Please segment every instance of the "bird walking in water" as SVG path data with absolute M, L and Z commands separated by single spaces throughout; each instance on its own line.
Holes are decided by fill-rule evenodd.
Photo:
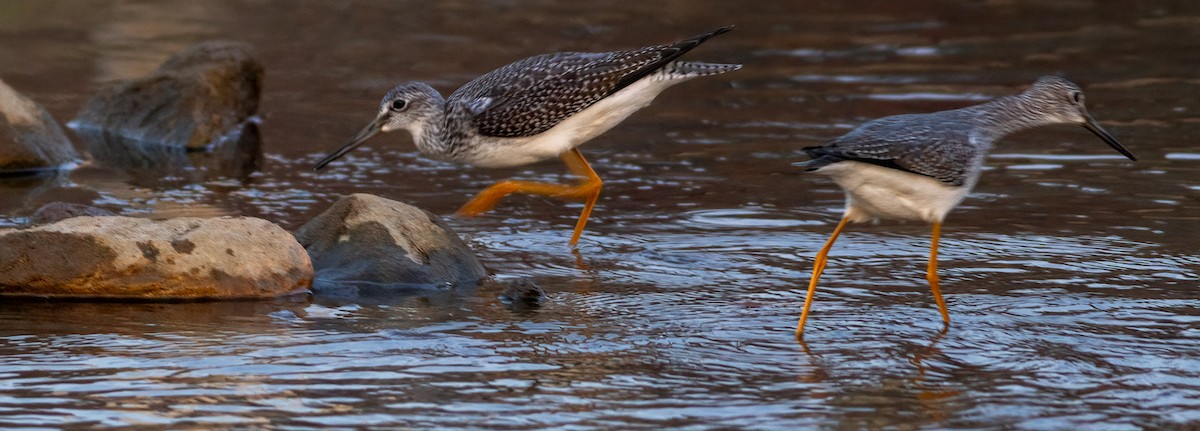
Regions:
M 949 326 L 949 314 L 941 294 L 937 268 L 938 242 L 942 223 L 948 212 L 958 204 L 976 184 L 987 153 L 995 142 L 1012 133 L 1041 126 L 1060 124 L 1080 124 L 1130 160 L 1137 159 L 1097 122 L 1086 110 L 1083 93 L 1079 86 L 1063 78 L 1047 76 L 1041 78 L 1023 93 L 964 108 L 924 114 L 896 115 L 873 120 L 822 146 L 803 148 L 811 160 L 794 164 L 810 171 L 830 176 L 846 194 L 846 205 L 843 217 L 817 256 L 796 333 L 797 338 L 801 339 L 818 280 L 826 265 L 828 252 L 847 223 L 886 219 L 921 221 L 932 224 L 932 240 L 926 276 L 945 325 Z
M 680 57 L 709 39 L 732 30 L 727 26 L 675 43 L 628 50 L 597 53 L 567 52 L 540 55 L 517 61 L 473 79 L 444 99 L 435 89 L 421 82 L 406 82 L 390 90 L 381 101 L 377 117 L 361 131 L 315 166 L 318 170 L 381 132 L 409 130 L 419 151 L 430 158 L 487 167 L 515 167 L 559 156 L 571 172 L 583 178 L 576 186 L 511 180 L 499 182 L 481 192 L 458 211 L 460 215 L 475 216 L 493 208 L 500 199 L 512 193 L 528 193 L 586 202 L 569 243 L 575 247 L 600 193 L 602 181 L 582 156 L 578 146 L 612 128 L 633 113 L 649 104 L 663 89 L 690 79 L 738 70 L 742 65 L 680 61 Z

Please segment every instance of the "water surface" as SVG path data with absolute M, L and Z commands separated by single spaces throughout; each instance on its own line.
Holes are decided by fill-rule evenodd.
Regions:
M 411 203 L 445 216 L 501 281 L 526 277 L 546 289 L 549 300 L 538 309 L 514 309 L 499 301 L 500 285 L 368 298 L 321 297 L 259 302 L 170 304 L 0 303 L 0 425 L 27 427 L 151 425 L 165 427 L 452 427 L 509 429 L 680 428 L 923 428 L 1117 429 L 1200 425 L 1200 251 L 1200 118 L 1195 65 L 1200 63 L 1200 8 L 1168 2 L 813 2 L 480 2 L 258 2 L 115 2 L 21 1 L 0 3 L 0 77 L 66 122 L 105 81 L 140 76 L 182 47 L 215 37 L 242 40 L 257 46 L 268 73 L 261 111 L 262 169 L 246 176 L 142 176 L 92 162 L 60 178 L 0 183 L 0 226 L 20 225 L 39 204 L 56 200 L 89 203 L 136 217 L 256 215 L 295 229 L 345 193 L 365 192 Z M 557 161 L 504 171 L 468 168 L 423 159 L 403 135 L 380 138 L 317 174 L 310 165 L 372 118 L 380 95 L 400 80 L 425 80 L 446 94 L 476 75 L 525 56 L 560 50 L 592 51 L 668 42 L 729 23 L 739 27 L 688 55 L 695 60 L 745 63 L 743 71 L 679 85 L 617 128 L 582 147 L 606 186 L 576 255 L 565 245 L 581 205 L 534 197 L 512 197 L 483 218 L 461 219 L 451 213 L 478 191 L 501 178 L 570 181 Z M 1062 74 L 1084 85 L 1091 112 L 1142 160 L 1131 164 L 1080 127 L 1053 127 L 1014 135 L 997 147 L 979 186 L 947 220 L 942 243 L 942 286 L 955 324 L 944 333 L 923 275 L 930 232 L 921 224 L 853 225 L 836 245 L 801 346 L 791 336 L 814 255 L 839 218 L 843 195 L 828 179 L 794 172 L 802 151 L 879 116 L 955 108 L 1018 92 L 1042 74 Z

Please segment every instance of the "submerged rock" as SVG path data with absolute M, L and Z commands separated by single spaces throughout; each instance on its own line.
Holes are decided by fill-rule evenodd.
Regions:
M 542 288 L 531 281 L 526 279 L 518 279 L 504 283 L 505 289 L 499 297 L 500 301 L 514 311 L 526 311 L 538 308 L 546 298 L 546 294 Z
M 38 225 L 52 223 L 71 218 L 83 216 L 113 216 L 117 214 L 101 208 L 76 203 L 60 202 L 52 202 L 38 208 L 30 218 L 30 224 Z
M 114 82 L 103 88 L 87 103 L 72 123 L 78 130 L 99 129 L 111 134 L 152 144 L 199 150 L 208 148 L 252 117 L 257 112 L 264 72 L 251 47 L 247 44 L 227 41 L 212 41 L 194 45 L 172 56 L 147 77 Z
M 77 161 L 79 156 L 59 125 L 42 106 L 23 96 L 0 80 L 0 176 L 11 176 L 37 174 L 54 170 Z
M 0 220 L 10 219 L 9 223 L 0 221 L 0 225 L 6 224 L 10 225 L 28 223 L 28 220 L 21 221 L 18 219 L 31 217 L 38 208 L 51 203 L 58 202 L 89 205 L 102 199 L 101 195 L 94 190 L 72 182 L 68 177 L 67 172 L 61 171 L 55 174 L 0 178 Z
M 124 217 L 75 217 L 51 224 L 28 229 L 0 229 L 0 295 L 22 296 L 138 299 L 229 299 L 274 297 L 302 291 L 310 286 L 314 274 L 306 252 L 288 232 L 276 225 L 257 218 L 231 217 L 207 219 L 181 218 L 162 221 Z
M 296 238 L 309 252 L 316 270 L 317 285 L 313 289 L 359 283 L 383 284 L 396 286 L 463 284 L 474 285 L 487 276 L 486 270 L 453 230 L 436 216 L 413 206 L 367 194 L 354 194 L 341 199 L 296 232 Z

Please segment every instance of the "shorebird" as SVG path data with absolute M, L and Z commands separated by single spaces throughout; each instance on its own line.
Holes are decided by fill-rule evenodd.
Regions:
M 830 176 L 846 195 L 846 205 L 843 217 L 817 255 L 803 308 L 795 333 L 801 339 L 818 280 L 826 265 L 829 251 L 847 223 L 889 219 L 920 221 L 932 224 L 932 239 L 926 277 L 944 322 L 948 328 L 950 317 L 941 294 L 937 268 L 938 241 L 943 220 L 977 183 L 986 154 L 997 141 L 1012 133 L 1041 126 L 1060 124 L 1080 124 L 1130 160 L 1137 159 L 1097 122 L 1085 108 L 1083 92 L 1078 85 L 1060 77 L 1044 76 L 1019 95 L 1001 97 L 989 102 L 964 108 L 931 113 L 889 116 L 868 122 L 822 146 L 803 148 L 811 160 L 794 164 L 809 171 Z
M 713 37 L 730 31 L 733 27 L 724 27 L 674 43 L 601 53 L 563 52 L 540 55 L 517 61 L 473 79 L 444 99 L 435 89 L 421 82 L 405 82 L 390 90 L 381 100 L 376 118 L 352 138 L 315 165 L 318 170 L 381 132 L 408 130 L 421 154 L 436 159 L 485 167 L 513 167 L 559 157 L 572 173 L 583 178 L 576 186 L 522 181 L 501 181 L 482 191 L 457 212 L 462 216 L 475 216 L 493 208 L 500 199 L 512 193 L 528 193 L 586 202 L 569 243 L 575 247 L 600 193 L 602 182 L 580 153 L 578 146 L 612 128 L 633 113 L 649 104 L 664 89 L 690 79 L 738 70 L 742 65 L 678 61 L 679 57 Z

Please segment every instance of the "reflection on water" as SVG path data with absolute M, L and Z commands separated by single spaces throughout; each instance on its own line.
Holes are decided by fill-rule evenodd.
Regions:
M 187 184 L 222 178 L 246 181 L 260 168 L 263 159 L 259 126 L 253 122 L 245 122 L 204 149 L 194 150 L 180 146 L 164 145 L 121 136 L 100 129 L 87 127 L 77 128 L 78 135 L 83 139 L 86 149 L 98 165 L 119 170 L 130 177 L 130 184 L 149 187 L 172 183 Z
M 1195 290 L 1200 281 L 1200 166 L 1194 141 L 1200 129 L 1193 92 L 1200 12 L 1190 5 L 1012 1 L 956 4 L 759 2 L 752 9 L 735 2 L 672 3 L 450 2 L 298 4 L 251 2 L 107 4 L 82 9 L 69 2 L 0 2 L 0 75 L 61 118 L 71 118 L 100 81 L 145 73 L 175 48 L 218 35 L 255 44 L 267 68 L 257 164 L 232 166 L 186 155 L 193 168 L 163 172 L 151 164 L 122 164 L 93 149 L 91 163 L 60 178 L 26 183 L 0 182 L 0 227 L 19 225 L 39 204 L 60 199 L 151 217 L 237 214 L 264 217 L 294 229 L 346 193 L 363 192 L 403 200 L 443 215 L 502 280 L 528 279 L 548 291 L 540 307 L 516 310 L 501 302 L 502 284 L 391 296 L 306 298 L 288 301 L 168 304 L 0 302 L 0 423 L 6 426 L 309 427 L 632 428 L 881 428 L 900 423 L 916 428 L 1118 429 L 1188 427 L 1200 422 L 1200 315 Z M 577 254 L 565 246 L 580 206 L 518 195 L 479 219 L 448 216 L 477 191 L 501 178 L 568 182 L 564 168 L 553 162 L 507 170 L 473 169 L 424 159 L 405 137 L 388 137 L 318 174 L 310 166 L 372 114 L 378 97 L 398 80 L 425 79 L 444 92 L 513 59 L 552 50 L 598 50 L 667 41 L 732 22 L 738 30 L 689 54 L 698 59 L 747 65 L 727 79 L 690 82 L 665 92 L 654 105 L 583 148 L 606 186 Z M 801 175 L 790 165 L 802 151 L 876 116 L 954 108 L 1017 91 L 1046 73 L 1062 73 L 1089 89 L 1089 110 L 1143 160 L 1130 165 L 1076 126 L 1025 132 L 1000 143 L 978 188 L 947 221 L 941 246 L 943 289 L 954 323 L 945 333 L 923 277 L 929 227 L 902 223 L 851 226 L 834 247 L 803 346 L 791 337 L 813 257 L 842 212 L 843 193 L 824 177 Z

